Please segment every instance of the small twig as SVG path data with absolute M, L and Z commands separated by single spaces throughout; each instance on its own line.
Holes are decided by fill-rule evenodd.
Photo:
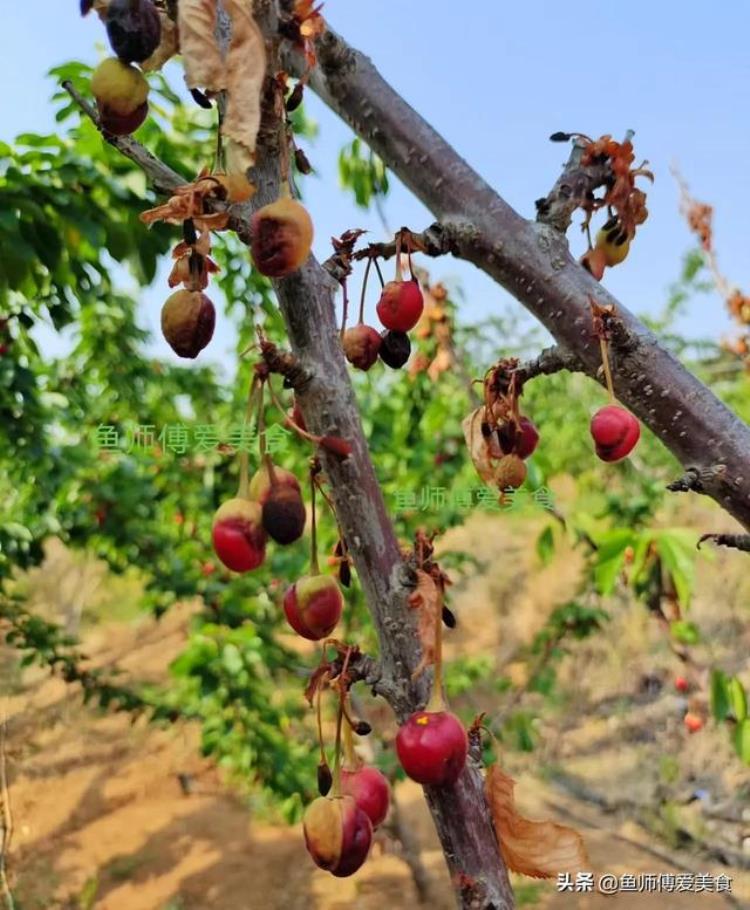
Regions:
M 697 544 L 697 548 L 700 549 L 702 543 L 709 540 L 719 546 L 733 548 L 745 552 L 750 552 L 750 534 L 707 533 L 701 536 Z
M 726 470 L 725 465 L 717 464 L 706 468 L 688 467 L 681 477 L 667 484 L 666 489 L 671 492 L 695 492 L 707 495 L 709 489 Z
M 153 184 L 155 191 L 169 194 L 177 187 L 190 182 L 173 170 L 156 157 L 147 149 L 135 140 L 128 136 L 116 136 L 103 129 L 99 116 L 95 108 L 87 99 L 82 96 L 69 80 L 63 80 L 62 87 L 82 111 L 93 123 L 99 131 L 106 142 L 115 148 L 141 168 Z
M 415 233 L 404 227 L 397 233 L 401 240 L 401 245 L 407 244 L 412 253 L 417 252 L 433 257 L 450 254 L 453 250 L 449 231 L 442 225 L 436 222 L 420 233 Z M 358 260 L 376 257 L 387 259 L 395 257 L 399 242 L 395 239 L 391 241 L 371 244 L 353 253 L 352 259 Z
M 69 80 L 64 80 L 61 85 L 80 109 L 92 122 L 99 131 L 105 141 L 143 170 L 155 191 L 160 194 L 171 195 L 176 188 L 190 183 L 190 179 L 179 174 L 154 155 L 146 148 L 130 136 L 116 136 L 103 129 L 96 109 L 73 85 Z M 249 244 L 251 237 L 249 218 L 245 217 L 247 209 L 244 203 L 228 207 L 223 203 L 213 200 L 206 200 L 205 205 L 210 212 L 221 212 L 229 210 L 229 228 L 233 230 L 244 243 Z
M 573 372 L 583 372 L 585 369 L 578 356 L 556 345 L 545 349 L 534 359 L 521 364 L 514 371 L 521 383 L 541 375 L 550 375 L 565 370 Z
M 13 822 L 9 791 L 7 780 L 6 757 L 6 744 L 7 718 L 4 710 L 0 722 L 0 798 L 2 813 L 2 831 L 0 841 L 0 884 L 6 905 L 7 910 L 15 910 L 15 905 L 12 893 L 8 882 L 6 869 L 7 865 L 7 855 L 10 847 L 13 831 Z

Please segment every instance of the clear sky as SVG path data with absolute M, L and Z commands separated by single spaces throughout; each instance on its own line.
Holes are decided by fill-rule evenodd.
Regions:
M 637 313 L 657 313 L 692 241 L 678 211 L 678 192 L 668 166 L 677 161 L 695 196 L 716 206 L 715 229 L 721 265 L 730 280 L 750 290 L 750 235 L 745 214 L 750 202 L 750 56 L 746 47 L 750 28 L 750 5 L 744 0 L 605 3 L 570 4 L 559 2 L 488 0 L 472 4 L 433 0 L 326 1 L 324 12 L 332 26 L 373 59 L 383 74 L 516 209 L 533 218 L 533 201 L 551 188 L 567 155 L 567 148 L 548 142 L 549 133 L 560 130 L 619 136 L 634 128 L 636 157 L 647 158 L 656 175 L 656 185 L 648 189 L 650 218 L 640 230 L 627 263 L 607 273 L 606 285 Z M 19 132 L 54 130 L 53 110 L 48 100 L 54 86 L 44 76 L 50 67 L 73 57 L 96 63 L 105 32 L 95 15 L 80 19 L 77 0 L 40 0 L 5 4 L 0 76 L 4 85 L 0 139 L 9 140 Z M 378 217 L 358 210 L 337 188 L 337 154 L 351 132 L 319 103 L 309 99 L 309 113 L 320 125 L 320 136 L 308 152 L 319 175 L 308 180 L 304 192 L 316 224 L 316 251 L 327 256 L 329 237 L 353 226 L 370 228 L 375 239 L 383 235 Z M 431 264 L 432 276 L 459 280 L 466 294 L 465 317 L 474 320 L 506 306 L 509 296 L 468 264 L 444 260 Z M 686 333 L 719 335 L 731 329 L 718 296 L 700 298 L 680 325 Z M 420 229 L 430 223 L 430 216 L 396 181 L 385 208 L 389 224 Z M 156 331 L 159 301 L 165 297 L 164 283 L 144 296 L 144 320 Z M 582 237 L 570 230 L 574 250 L 582 248 Z M 181 79 L 178 67 L 170 69 L 173 82 Z

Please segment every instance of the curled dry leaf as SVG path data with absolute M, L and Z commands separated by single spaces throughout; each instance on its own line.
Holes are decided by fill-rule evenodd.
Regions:
M 202 89 L 211 94 L 227 91 L 227 107 L 222 126 L 222 133 L 229 141 L 227 150 L 231 172 L 242 174 L 254 163 L 257 134 L 260 123 L 260 100 L 266 68 L 266 56 L 263 36 L 253 17 L 251 0 L 224 0 L 224 7 L 231 20 L 231 40 L 224 60 L 215 34 L 216 20 L 216 0 L 180 0 L 178 21 L 180 48 L 184 59 L 187 85 L 192 89 Z
M 482 424 L 484 420 L 484 408 L 480 407 L 469 414 L 462 422 L 462 428 L 471 459 L 479 475 L 484 482 L 491 485 L 495 484 L 495 466 L 490 457 L 490 448 L 482 432 Z
M 146 72 L 160 71 L 164 64 L 180 51 L 179 34 L 177 23 L 161 8 L 157 8 L 161 24 L 161 37 L 159 45 L 151 56 L 141 64 L 141 68 Z
M 247 0 L 222 0 L 232 22 L 232 36 L 227 58 L 227 81 L 228 98 L 227 109 L 222 128 L 223 135 L 233 143 L 231 170 L 243 173 L 254 163 L 256 142 L 261 113 L 261 94 L 266 68 L 266 56 L 263 36 L 252 14 L 252 4 Z
M 549 878 L 563 872 L 574 873 L 588 868 L 588 860 L 582 837 L 575 829 L 549 821 L 530 821 L 519 814 L 514 803 L 514 781 L 495 764 L 488 768 L 485 783 L 485 789 L 501 853 L 508 869 L 535 878 Z
M 204 172 L 193 182 L 176 188 L 173 195 L 166 203 L 144 212 L 140 216 L 140 220 L 147 225 L 159 221 L 181 225 L 186 219 L 193 219 L 196 229 L 203 231 L 224 229 L 228 225 L 229 216 L 227 212 L 204 213 L 204 199 L 225 199 L 227 192 L 219 178 Z
M 215 36 L 217 16 L 217 0 L 180 0 L 178 7 L 178 24 L 181 50 L 183 58 L 187 85 L 189 89 L 200 88 L 212 93 L 217 93 L 227 88 L 226 68 Z
M 418 621 L 418 633 L 421 645 L 422 656 L 420 662 L 412 674 L 412 679 L 418 678 L 425 669 L 435 663 L 437 626 L 442 620 L 442 611 L 443 597 L 442 592 L 432 576 L 422 569 L 417 571 L 417 583 L 416 588 L 409 597 L 409 606 L 419 610 Z

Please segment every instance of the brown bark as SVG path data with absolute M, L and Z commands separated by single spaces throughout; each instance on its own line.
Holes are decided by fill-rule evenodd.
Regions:
M 508 290 L 547 327 L 562 348 L 576 355 L 586 373 L 595 377 L 601 362 L 598 342 L 592 332 L 589 298 L 592 294 L 601 305 L 614 305 L 619 325 L 611 346 L 616 395 L 656 434 L 686 469 L 694 469 L 707 478 L 701 490 L 750 529 L 750 429 L 656 341 L 656 336 L 572 259 L 563 232 L 571 214 L 560 202 L 560 180 L 548 198 L 550 205 L 539 216 L 554 224 L 529 222 L 512 209 L 401 96 L 386 83 L 370 60 L 329 30 L 317 42 L 318 61 L 309 81 L 315 92 L 355 130 L 430 210 L 440 222 L 445 248 L 478 266 Z M 284 61 L 291 72 L 302 73 L 303 65 L 298 55 L 288 52 Z
M 380 652 L 381 687 L 400 721 L 426 702 L 428 691 L 427 673 L 415 684 L 411 678 L 420 656 L 413 614 L 406 601 L 414 581 L 404 562 L 375 472 L 361 425 L 359 411 L 339 339 L 334 302 L 337 284 L 312 256 L 301 270 L 273 283 L 285 321 L 291 347 L 308 377 L 296 394 L 307 426 L 314 434 L 342 436 L 353 446 L 352 454 L 345 460 L 321 449 L 321 460 L 330 483 L 335 509 L 378 633 Z M 499 851 L 485 798 L 479 763 L 470 760 L 458 782 L 450 788 L 426 788 L 426 795 L 462 907 L 478 910 L 506 910 L 513 907 L 512 893 Z M 277 198 L 280 181 L 279 167 L 280 125 L 270 115 L 261 128 L 258 166 L 251 176 L 259 189 L 250 204 L 253 210 Z M 274 105 L 266 103 L 267 113 Z

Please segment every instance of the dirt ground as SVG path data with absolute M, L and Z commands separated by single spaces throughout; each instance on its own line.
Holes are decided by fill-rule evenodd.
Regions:
M 300 827 L 284 827 L 259 820 L 198 753 L 196 731 L 182 726 L 163 731 L 118 715 L 103 716 L 82 706 L 79 697 L 62 683 L 29 670 L 22 689 L 6 700 L 10 793 L 15 829 L 8 862 L 17 910 L 375 910 L 419 907 L 411 872 L 395 844 L 381 836 L 361 872 L 341 881 L 315 869 L 304 849 Z M 720 730 L 689 738 L 683 732 L 672 694 L 638 701 L 638 678 L 669 665 L 645 621 L 625 610 L 607 634 L 620 642 L 620 664 L 601 670 L 601 651 L 613 642 L 585 645 L 568 671 L 572 695 L 542 731 L 537 753 L 509 757 L 520 807 L 529 817 L 551 817 L 582 831 L 594 872 L 649 874 L 688 872 L 731 876 L 733 894 L 558 894 L 554 884 L 513 878 L 518 904 L 546 910 L 616 908 L 714 908 L 750 906 L 750 872 L 723 863 L 694 845 L 667 842 L 646 829 L 641 812 L 654 802 L 666 741 L 688 786 L 712 786 L 718 801 L 747 786 L 748 774 L 732 756 Z M 462 623 L 450 647 L 454 654 L 483 650 L 496 654 L 500 666 L 512 661 L 517 644 L 576 581 L 576 560 L 565 554 L 550 567 L 539 571 L 525 542 L 510 536 L 503 543 L 503 567 L 459 585 L 454 604 Z M 86 636 L 86 649 L 100 664 L 114 661 L 140 679 L 163 679 L 165 666 L 183 645 L 190 608 L 175 610 L 158 624 L 149 619 L 95 626 Z M 414 833 L 433 887 L 429 905 L 438 910 L 454 907 L 444 862 L 418 787 L 407 782 L 397 789 L 402 820 Z M 470 525 L 448 542 L 455 547 L 471 543 L 480 558 L 497 556 L 498 538 Z M 713 564 L 702 583 L 706 614 L 696 611 L 696 620 L 709 622 L 711 597 L 734 584 L 729 570 Z M 750 827 L 750 808 L 736 817 L 736 855 L 747 861 L 743 825 Z M 624 712 L 610 698 L 632 676 L 633 700 Z M 585 781 L 608 805 L 599 807 L 565 780 Z M 742 580 L 736 581 L 739 598 L 746 595 Z M 681 814 L 677 830 L 690 827 Z M 717 832 L 702 819 L 702 832 Z

